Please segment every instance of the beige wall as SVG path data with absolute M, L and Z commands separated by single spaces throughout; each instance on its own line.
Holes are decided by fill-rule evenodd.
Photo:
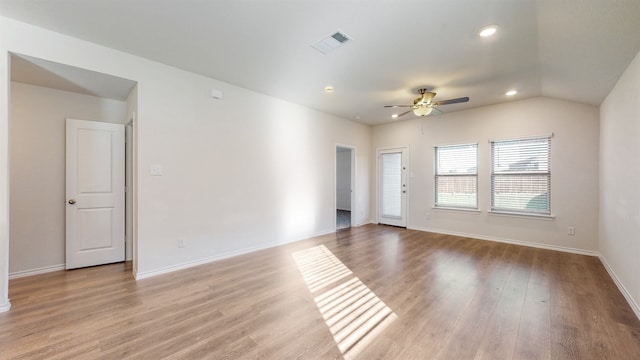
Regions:
M 62 267 L 65 263 L 65 124 L 66 118 L 118 123 L 125 123 L 126 104 L 123 102 L 19 83 L 11 82 L 10 121 L 10 179 L 11 213 L 9 273 L 13 275 L 31 273 L 53 267 Z
M 9 250 L 9 224 L 10 220 L 9 211 L 9 108 L 10 68 L 10 55 L 7 50 L 9 41 L 7 38 L 7 29 L 5 18 L 0 16 L 0 312 L 9 310 L 10 304 L 8 296 Z
M 409 180 L 408 199 L 409 213 L 408 224 L 410 228 L 504 241 L 528 243 L 544 247 L 570 249 L 586 252 L 597 252 L 598 216 L 598 109 L 592 106 L 541 97 L 430 117 L 396 122 L 388 125 L 376 126 L 373 130 L 372 148 L 379 148 L 409 145 L 409 171 L 414 174 Z M 551 143 L 551 203 L 553 220 L 490 214 L 490 140 L 519 138 L 554 134 Z M 434 145 L 478 143 L 478 201 L 480 213 L 439 210 L 434 210 Z M 567 226 L 575 226 L 576 236 L 567 235 Z M 374 206 L 371 214 L 377 214 Z
M 624 294 L 632 305 L 637 316 L 640 316 L 640 194 L 640 52 L 631 63 L 601 106 L 600 111 L 601 122 L 600 129 L 600 226 L 599 247 L 606 264 L 617 279 Z

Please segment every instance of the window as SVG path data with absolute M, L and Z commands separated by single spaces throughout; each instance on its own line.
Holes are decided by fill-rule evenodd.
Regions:
M 381 215 L 391 217 L 402 217 L 402 153 L 398 152 L 399 153 L 381 153 L 381 184 L 382 188 L 381 205 L 382 210 Z
M 550 137 L 535 138 L 516 140 L 491 141 L 491 156 L 492 160 L 491 171 L 491 211 L 500 211 L 539 214 L 550 214 Z
M 440 146 L 435 147 L 435 207 L 477 209 L 477 144 L 464 144 L 462 145 Z

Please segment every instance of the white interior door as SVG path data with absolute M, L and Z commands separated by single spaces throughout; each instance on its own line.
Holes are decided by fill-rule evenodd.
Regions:
M 378 213 L 378 223 L 397 226 L 406 227 L 407 223 L 406 219 L 407 215 L 406 206 L 407 193 L 408 189 L 406 179 L 406 168 L 407 148 L 399 148 L 397 149 L 387 149 L 378 151 L 378 176 L 379 180 Z
M 67 119 L 66 130 L 66 268 L 70 269 L 124 261 L 125 251 L 124 190 L 125 184 L 124 125 L 71 119 Z

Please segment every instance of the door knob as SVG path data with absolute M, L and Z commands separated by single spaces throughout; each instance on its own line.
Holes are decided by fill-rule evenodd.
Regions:
M 73 199 L 71 199 L 67 202 L 72 205 L 76 203 L 77 202 Z

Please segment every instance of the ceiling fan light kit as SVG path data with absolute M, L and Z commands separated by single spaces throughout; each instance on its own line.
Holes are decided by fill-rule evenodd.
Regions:
M 479 33 L 480 36 L 485 38 L 488 37 L 493 36 L 497 31 L 497 26 L 495 25 L 489 25 L 482 28 Z
M 395 114 L 391 117 L 396 118 L 402 116 L 412 111 L 416 116 L 426 116 L 432 113 L 435 106 L 453 104 L 466 102 L 470 101 L 468 97 L 464 97 L 452 99 L 433 102 L 433 99 L 437 93 L 429 91 L 425 88 L 419 90 L 420 97 L 414 100 L 412 105 L 385 105 L 385 107 L 407 107 L 412 109 L 398 115 Z M 440 111 L 436 112 L 440 114 Z
M 426 105 L 427 104 L 423 104 L 417 107 L 418 108 L 413 109 L 413 113 L 417 116 L 426 116 L 430 114 L 432 112 L 433 108 Z

